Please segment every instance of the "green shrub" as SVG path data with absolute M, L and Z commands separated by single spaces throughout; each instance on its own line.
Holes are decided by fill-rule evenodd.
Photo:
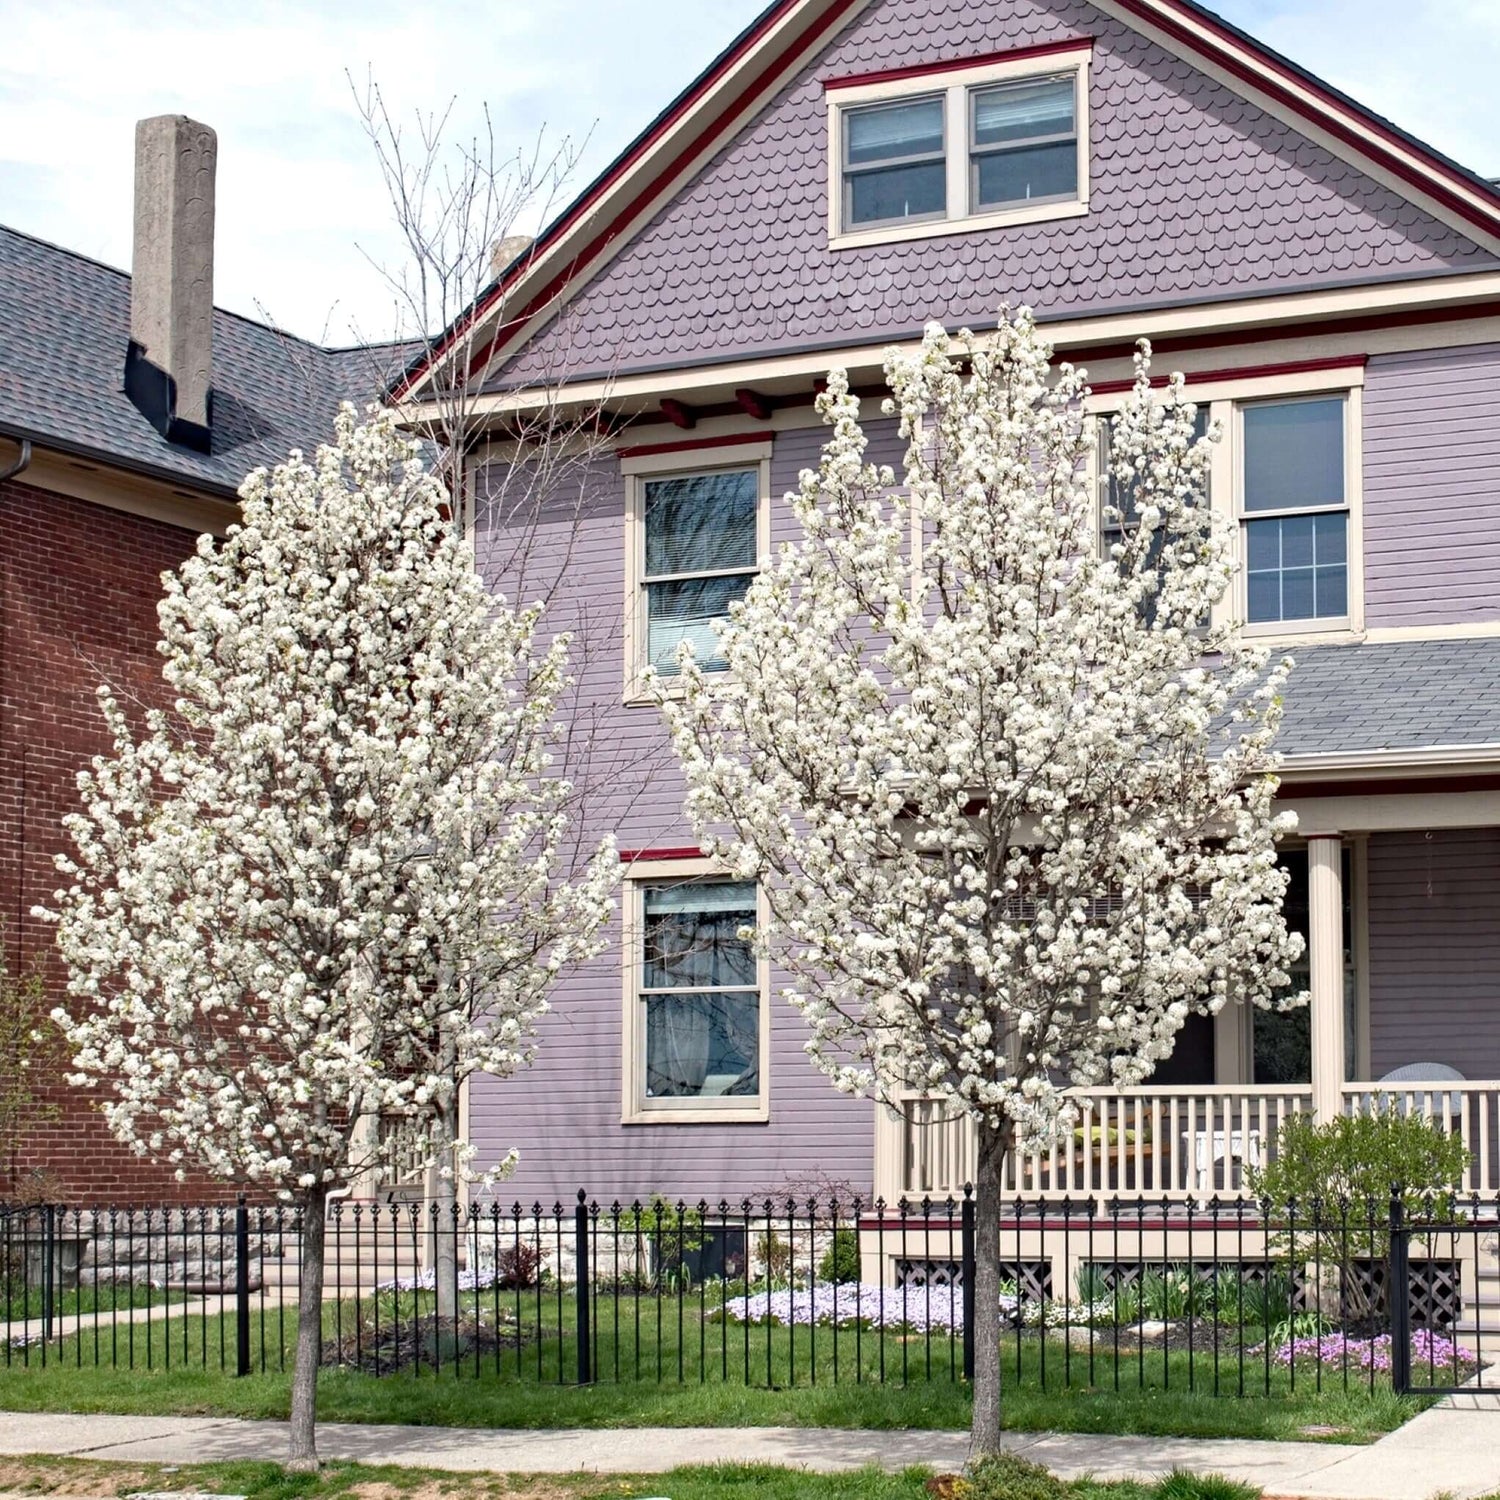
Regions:
M 966 1487 L 964 1500 L 1064 1500 L 1068 1493 L 1066 1484 L 1042 1465 L 1030 1462 L 1012 1453 L 982 1458 L 966 1471 Z
M 821 1259 L 818 1270 L 819 1280 L 825 1283 L 842 1284 L 859 1282 L 861 1273 L 861 1262 L 857 1232 L 850 1227 L 835 1230 L 830 1244 Z
M 1341 1315 L 1345 1321 L 1372 1322 L 1384 1316 L 1384 1277 L 1373 1283 L 1383 1289 L 1372 1297 L 1371 1284 L 1359 1271 L 1360 1262 L 1389 1262 L 1389 1211 L 1394 1190 L 1400 1192 L 1408 1216 L 1417 1217 L 1437 1211 L 1456 1216 L 1452 1199 L 1474 1158 L 1457 1135 L 1449 1135 L 1423 1117 L 1379 1109 L 1373 1113 L 1345 1116 L 1318 1126 L 1306 1114 L 1288 1117 L 1278 1134 L 1274 1156 L 1265 1166 L 1247 1170 L 1246 1181 L 1270 1217 L 1282 1224 L 1272 1243 L 1287 1251 L 1295 1264 L 1318 1263 L 1336 1280 Z

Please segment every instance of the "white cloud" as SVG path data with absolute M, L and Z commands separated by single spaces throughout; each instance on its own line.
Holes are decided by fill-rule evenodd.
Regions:
M 221 305 L 255 316 L 260 307 L 295 332 L 344 342 L 352 327 L 377 337 L 394 327 L 389 293 L 358 247 L 390 261 L 397 257 L 389 209 L 344 76 L 372 71 L 397 109 L 432 108 L 458 95 L 455 123 L 468 130 L 488 98 L 502 138 L 524 143 L 540 131 L 590 138 L 576 182 L 591 177 L 760 11 L 760 0 L 700 0 L 688 7 L 662 0 L 459 0 L 428 7 L 378 0 L 358 5 L 252 0 L 231 7 L 172 0 L 94 3 L 89 0 L 0 0 L 0 220 L 120 266 L 129 263 L 133 123 L 143 115 L 183 111 L 216 127 L 220 143 L 216 292 Z M 1500 4 L 1482 0 L 1220 0 L 1222 14 L 1470 166 L 1500 174 Z

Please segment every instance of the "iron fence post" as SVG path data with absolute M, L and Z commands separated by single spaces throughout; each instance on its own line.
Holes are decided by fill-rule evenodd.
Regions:
M 966 1380 L 972 1381 L 974 1374 L 975 1352 L 974 1348 L 976 1253 L 975 1208 L 972 1185 L 965 1182 L 961 1218 L 961 1246 L 963 1289 L 963 1375 Z
M 55 1207 L 49 1203 L 43 1208 L 42 1290 L 43 1340 L 48 1341 L 52 1340 L 55 1307 L 56 1239 Z
M 1409 1231 L 1406 1226 L 1403 1196 L 1399 1187 L 1392 1190 L 1390 1205 L 1390 1241 L 1389 1318 L 1390 1322 L 1393 1390 L 1400 1395 L 1408 1394 L 1411 1388 L 1411 1336 L 1409 1270 Z
M 248 1210 L 245 1195 L 241 1194 L 237 1199 L 235 1214 L 235 1297 L 236 1319 L 236 1375 L 240 1378 L 251 1374 L 250 1331 L 249 1254 L 249 1227 Z
M 580 1386 L 592 1384 L 591 1316 L 590 1301 L 590 1229 L 586 1190 L 579 1189 L 574 1217 L 575 1234 L 576 1292 L 575 1300 L 576 1318 L 577 1382 Z

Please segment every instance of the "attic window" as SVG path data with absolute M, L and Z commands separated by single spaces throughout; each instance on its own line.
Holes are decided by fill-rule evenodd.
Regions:
M 934 68 L 829 80 L 830 242 L 836 249 L 1078 215 L 1087 211 L 1087 82 L 1089 43 L 1081 42 Z

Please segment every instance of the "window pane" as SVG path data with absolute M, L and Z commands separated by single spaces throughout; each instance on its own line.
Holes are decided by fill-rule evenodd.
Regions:
M 1281 576 L 1282 602 L 1281 600 L 1282 619 L 1302 619 L 1314 617 L 1316 613 L 1313 583 L 1314 574 L 1312 568 L 1286 569 Z
M 646 996 L 646 1097 L 651 1098 L 753 1097 L 760 1091 L 758 1070 L 760 1005 L 757 993 L 715 994 L 684 993 L 665 996 Z
M 1027 147 L 976 157 L 977 179 L 975 190 L 975 209 L 1042 199 L 1075 196 L 1077 192 L 1077 148 L 1074 142 L 1066 141 L 1045 146 Z
M 1281 618 L 1279 576 L 1276 572 L 1250 573 L 1247 581 L 1248 603 L 1248 618 L 1250 622 L 1276 621 Z
M 753 884 L 727 883 L 720 885 L 695 885 L 647 888 L 643 894 L 644 922 L 642 989 L 736 986 L 756 986 L 756 961 L 749 944 L 738 935 L 742 927 L 756 924 L 755 888 Z
M 1334 617 L 1347 614 L 1347 514 L 1279 518 L 1252 522 L 1245 527 L 1247 567 L 1247 616 L 1250 623 Z
M 849 224 L 854 225 L 943 214 L 946 210 L 946 169 L 942 161 L 858 173 L 849 178 Z
M 983 145 L 1061 134 L 1071 134 L 1074 130 L 1074 78 L 1070 76 L 1013 83 L 976 92 L 973 96 L 973 118 L 974 144 Z
M 1347 613 L 1347 573 L 1342 566 L 1326 568 L 1315 569 L 1316 614 L 1320 617 L 1340 616 Z
M 677 651 L 681 641 L 692 640 L 696 660 L 705 667 L 719 669 L 725 665 L 714 623 L 727 617 L 729 603 L 745 596 L 751 580 L 749 575 L 690 580 L 647 585 L 648 631 L 647 647 L 649 663 L 662 675 L 677 674 Z
M 1314 525 L 1312 516 L 1288 518 L 1278 523 L 1280 536 L 1281 564 L 1283 568 L 1299 568 L 1312 566 L 1313 558 L 1313 545 Z
M 1243 408 L 1245 484 L 1244 506 L 1251 511 L 1343 504 L 1344 500 L 1344 403 L 1341 397 L 1327 400 L 1257 404 Z
M 646 576 L 755 566 L 757 558 L 758 469 L 648 479 L 645 484 Z
M 944 145 L 943 100 L 939 97 L 846 111 L 845 118 L 846 166 L 860 166 L 914 156 L 942 152 Z
M 1314 518 L 1315 532 L 1315 558 L 1319 566 L 1344 563 L 1346 559 L 1346 540 L 1347 518 L 1344 514 L 1323 514 Z

